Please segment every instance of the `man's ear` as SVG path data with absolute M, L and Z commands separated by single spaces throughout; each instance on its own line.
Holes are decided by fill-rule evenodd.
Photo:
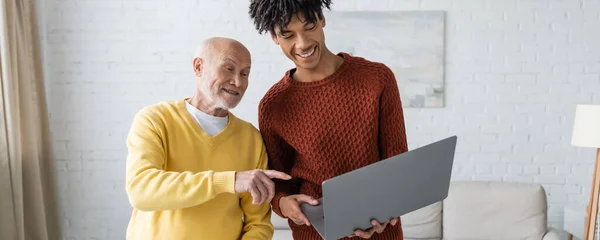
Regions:
M 326 25 L 326 23 L 325 16 L 321 16 L 323 17 L 319 20 L 321 20 L 322 27 L 325 27 Z
M 279 42 L 275 33 L 271 31 L 270 30 L 270 34 L 271 38 L 276 45 L 279 45 Z
M 193 69 L 195 73 L 195 76 L 200 77 L 202 73 L 203 61 L 201 58 L 197 57 L 193 59 Z

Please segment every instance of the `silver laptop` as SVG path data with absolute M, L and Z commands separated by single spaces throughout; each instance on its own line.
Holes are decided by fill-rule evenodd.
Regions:
M 319 199 L 319 205 L 302 204 L 301 209 L 312 225 L 324 239 L 337 239 L 353 234 L 356 229 L 364 230 L 373 226 L 369 223 L 373 218 L 381 223 L 443 200 L 447 198 L 455 152 L 457 137 L 453 136 L 361 168 L 327 180 L 322 183 L 323 198 Z

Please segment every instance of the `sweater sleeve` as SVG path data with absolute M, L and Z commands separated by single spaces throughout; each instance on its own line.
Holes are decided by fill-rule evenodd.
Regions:
M 379 112 L 380 116 L 379 121 L 379 150 L 381 160 L 406 152 L 408 148 L 404 118 L 402 104 L 397 82 L 393 72 L 388 67 L 384 67 L 385 70 L 383 76 L 383 90 L 380 97 L 380 107 Z
M 173 210 L 195 206 L 211 200 L 221 193 L 235 193 L 234 189 L 235 171 L 221 172 L 208 171 L 195 173 L 189 172 L 179 172 L 167 171 L 163 169 L 166 157 L 166 152 L 163 146 L 163 138 L 156 121 L 152 121 L 151 113 L 147 111 L 142 111 L 135 116 L 127 138 L 128 152 L 126 162 L 126 191 L 130 202 L 133 207 L 143 211 Z
M 260 205 L 254 205 L 252 202 L 253 199 L 250 193 L 245 193 L 241 194 L 240 201 L 240 205 L 244 213 L 244 225 L 241 240 L 254 240 L 271 239 L 274 232 L 274 228 L 271 222 L 271 210 L 270 203 L 266 202 Z M 260 160 L 257 169 L 267 169 L 268 160 L 266 150 L 263 144 L 260 156 Z
M 265 107 L 265 103 L 261 102 L 259 105 L 259 128 L 265 143 L 269 160 L 269 168 L 289 174 L 294 163 L 294 149 L 278 135 L 274 129 L 274 123 L 272 119 L 272 113 Z M 284 217 L 279 206 L 279 202 L 282 197 L 294 194 L 293 187 L 295 181 L 294 179 L 285 181 L 286 180 L 273 179 L 275 186 L 275 195 L 272 201 L 273 211 L 279 216 Z

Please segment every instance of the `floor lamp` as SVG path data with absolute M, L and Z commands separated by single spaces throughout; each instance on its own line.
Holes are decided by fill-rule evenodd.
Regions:
M 593 240 L 595 232 L 596 222 L 598 211 L 598 204 L 600 192 L 600 105 L 577 105 L 576 110 L 571 144 L 575 146 L 597 148 L 595 165 L 591 190 L 590 201 L 587 210 L 587 218 L 584 236 L 584 240 Z

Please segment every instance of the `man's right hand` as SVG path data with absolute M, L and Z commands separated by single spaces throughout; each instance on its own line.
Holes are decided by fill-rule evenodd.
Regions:
M 271 178 L 276 178 L 284 180 L 288 180 L 291 179 L 291 176 L 282 172 L 277 171 L 273 170 L 253 170 L 235 173 L 235 192 L 237 193 L 250 192 L 253 199 L 253 204 L 259 205 L 265 202 L 270 202 L 274 196 L 275 192 L 275 186 Z
M 283 215 L 288 218 L 292 220 L 295 224 L 300 225 L 305 225 L 310 226 L 310 222 L 302 212 L 300 207 L 302 203 L 307 203 L 313 205 L 317 205 L 320 203 L 312 197 L 302 194 L 298 194 L 296 195 L 292 195 L 281 198 L 279 202 L 279 207 Z

